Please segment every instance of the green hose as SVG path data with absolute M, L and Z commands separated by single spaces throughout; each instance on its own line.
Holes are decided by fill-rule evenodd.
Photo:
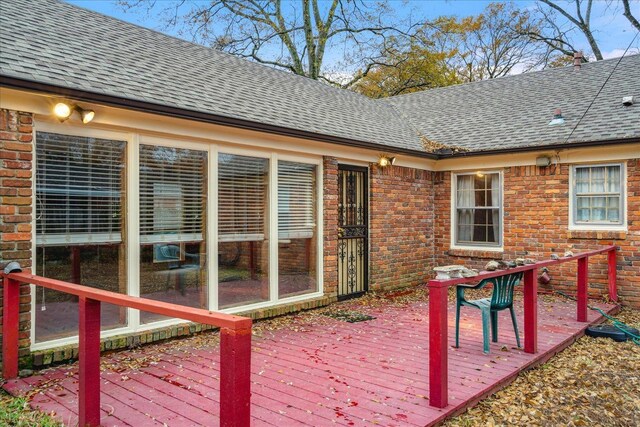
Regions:
M 586 306 L 592 310 L 597 311 L 604 317 L 610 321 L 614 326 L 628 336 L 634 344 L 640 346 L 640 336 L 632 332 L 630 327 L 622 322 L 605 313 L 602 309 L 588 305 Z M 555 292 L 567 298 L 576 301 L 578 300 L 576 298 L 559 291 Z

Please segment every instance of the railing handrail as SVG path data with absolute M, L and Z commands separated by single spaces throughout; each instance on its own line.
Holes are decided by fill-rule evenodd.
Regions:
M 250 328 L 253 322 L 250 318 L 181 305 L 139 297 L 131 296 L 109 291 L 35 275 L 25 272 L 18 272 L 6 274 L 0 272 L 0 280 L 3 276 L 23 283 L 27 283 L 70 294 L 116 305 L 133 308 L 145 311 L 204 324 L 235 330 Z
M 433 279 L 428 282 L 429 294 L 429 404 L 442 409 L 448 405 L 448 290 L 451 286 L 523 272 L 524 316 L 524 352 L 532 354 L 537 353 L 537 303 L 538 269 L 572 261 L 577 261 L 577 269 L 576 276 L 577 292 L 576 305 L 578 322 L 588 322 L 587 302 L 588 292 L 588 263 L 589 257 L 603 253 L 607 253 L 607 268 L 609 296 L 612 301 L 618 301 L 616 281 L 617 277 L 616 268 L 616 246 L 610 245 L 598 249 L 556 259 L 545 260 L 522 266 L 489 272 L 482 272 L 476 276 L 441 280 Z
M 3 284 L 2 341 L 3 364 L 2 368 L 4 380 L 8 380 L 18 376 L 18 371 L 20 284 L 27 283 L 78 296 L 78 312 L 79 316 L 78 331 L 79 366 L 78 373 L 78 411 L 79 425 L 87 426 L 100 426 L 100 343 L 101 303 L 109 303 L 201 323 L 220 327 L 220 425 L 224 427 L 246 427 L 250 426 L 251 368 L 251 350 L 252 320 L 248 318 L 121 294 L 62 281 L 13 270 L 11 273 L 0 273 L 0 280 Z
M 481 271 L 478 275 L 469 277 L 445 279 L 433 279 L 428 282 L 428 287 L 448 287 L 475 281 L 503 276 L 509 274 L 534 270 L 554 265 L 568 262 L 616 250 L 616 245 L 610 245 L 602 248 L 586 252 L 575 254 L 571 256 L 540 261 L 530 264 L 492 271 Z

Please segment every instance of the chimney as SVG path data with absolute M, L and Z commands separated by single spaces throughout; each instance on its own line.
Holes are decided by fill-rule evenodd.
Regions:
M 583 53 L 580 51 L 576 52 L 574 52 L 574 61 L 573 66 L 574 64 L 574 70 L 578 71 L 579 70 L 580 70 L 582 62 L 583 62 Z

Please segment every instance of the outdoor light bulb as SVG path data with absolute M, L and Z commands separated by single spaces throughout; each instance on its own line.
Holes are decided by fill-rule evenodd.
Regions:
M 82 121 L 85 125 L 86 124 L 92 121 L 95 115 L 95 112 L 92 110 L 81 110 L 80 114 L 81 114 Z
M 64 103 L 59 103 L 54 106 L 54 113 L 59 120 L 63 121 L 69 118 L 72 112 L 70 106 Z
M 381 156 L 379 160 L 379 164 L 381 167 L 385 167 L 389 165 L 389 159 L 387 157 Z

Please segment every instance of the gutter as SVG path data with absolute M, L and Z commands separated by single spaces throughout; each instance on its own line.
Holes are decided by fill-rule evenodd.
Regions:
M 482 151 L 462 152 L 438 156 L 438 160 L 456 158 L 494 155 L 505 154 L 512 154 L 526 152 L 553 150 L 558 150 L 574 148 L 579 148 L 599 146 L 640 143 L 640 137 L 629 137 L 631 138 L 611 139 L 578 142 L 570 143 L 561 143 L 553 144 L 522 147 L 506 148 Z
M 0 79 L 0 85 L 8 88 L 49 93 L 75 99 L 79 101 L 97 103 L 113 107 L 119 107 L 149 113 L 225 126 L 269 133 L 284 136 L 293 137 L 353 147 L 369 149 L 385 152 L 393 151 L 395 153 L 436 160 L 438 155 L 431 153 L 404 148 L 335 136 L 328 135 L 241 119 L 168 106 L 126 98 L 74 89 L 2 75 Z
M 8 88 L 49 93 L 84 101 L 160 115 L 249 130 L 346 146 L 387 152 L 391 151 L 395 154 L 402 154 L 435 160 L 527 152 L 620 144 L 640 143 L 640 137 L 613 139 L 523 147 L 503 148 L 493 150 L 460 152 L 449 154 L 438 154 L 358 140 L 295 129 L 236 118 L 201 112 L 115 96 L 74 89 L 12 77 L 0 75 L 0 85 Z

